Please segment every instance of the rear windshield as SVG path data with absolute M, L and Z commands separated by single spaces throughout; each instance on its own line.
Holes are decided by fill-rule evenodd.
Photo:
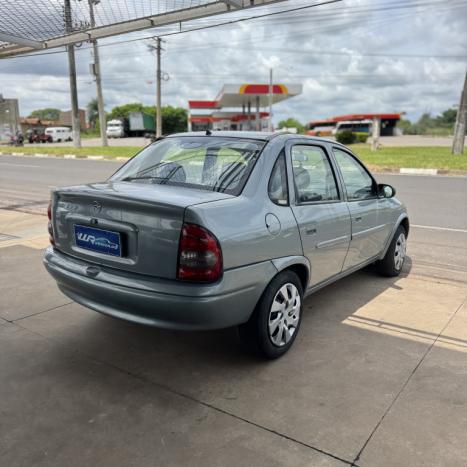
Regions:
M 115 181 L 125 181 L 133 183 L 148 183 L 174 185 L 238 195 L 240 194 L 257 159 L 266 142 L 262 141 L 211 136 L 188 137 L 167 138 L 159 141 L 144 149 L 117 172 L 110 180 Z

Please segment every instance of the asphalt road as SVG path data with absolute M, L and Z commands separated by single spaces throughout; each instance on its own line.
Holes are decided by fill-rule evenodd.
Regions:
M 397 195 L 407 206 L 412 226 L 409 251 L 418 264 L 428 269 L 430 274 L 446 274 L 451 278 L 461 277 L 467 281 L 467 177 L 388 175 L 379 174 L 377 180 L 393 185 L 396 189 Z M 50 189 L 56 187 L 104 180 L 117 170 L 121 162 L 114 161 L 65 160 L 61 159 L 7 156 L 1 156 L 0 161 L 0 208 L 13 209 L 44 213 L 48 202 Z

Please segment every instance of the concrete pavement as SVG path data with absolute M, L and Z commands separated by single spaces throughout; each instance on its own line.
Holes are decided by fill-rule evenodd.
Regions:
M 339 465 L 384 466 L 428 465 L 463 466 L 466 462 L 467 397 L 464 389 L 467 382 L 467 331 L 466 284 L 412 272 L 409 263 L 401 279 L 381 278 L 368 268 L 307 298 L 303 325 L 294 348 L 284 358 L 273 362 L 258 361 L 243 350 L 234 330 L 188 334 L 158 330 L 108 318 L 73 303 L 60 293 L 41 265 L 42 250 L 18 245 L 0 248 L 0 335 L 0 408 L 3 416 L 0 426 L 0 457 L 6 466 L 157 465 L 280 465 L 335 466 Z

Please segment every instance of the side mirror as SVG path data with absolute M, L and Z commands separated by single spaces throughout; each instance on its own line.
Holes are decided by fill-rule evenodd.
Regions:
M 395 188 L 390 185 L 386 184 L 378 184 L 378 196 L 384 198 L 391 198 L 395 196 L 396 192 Z

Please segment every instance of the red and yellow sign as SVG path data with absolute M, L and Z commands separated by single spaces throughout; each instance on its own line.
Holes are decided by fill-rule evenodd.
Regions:
M 265 94 L 269 94 L 269 84 L 242 84 L 239 89 L 239 94 L 252 94 L 256 95 Z M 285 85 L 281 84 L 273 84 L 273 94 L 289 94 L 288 89 Z

